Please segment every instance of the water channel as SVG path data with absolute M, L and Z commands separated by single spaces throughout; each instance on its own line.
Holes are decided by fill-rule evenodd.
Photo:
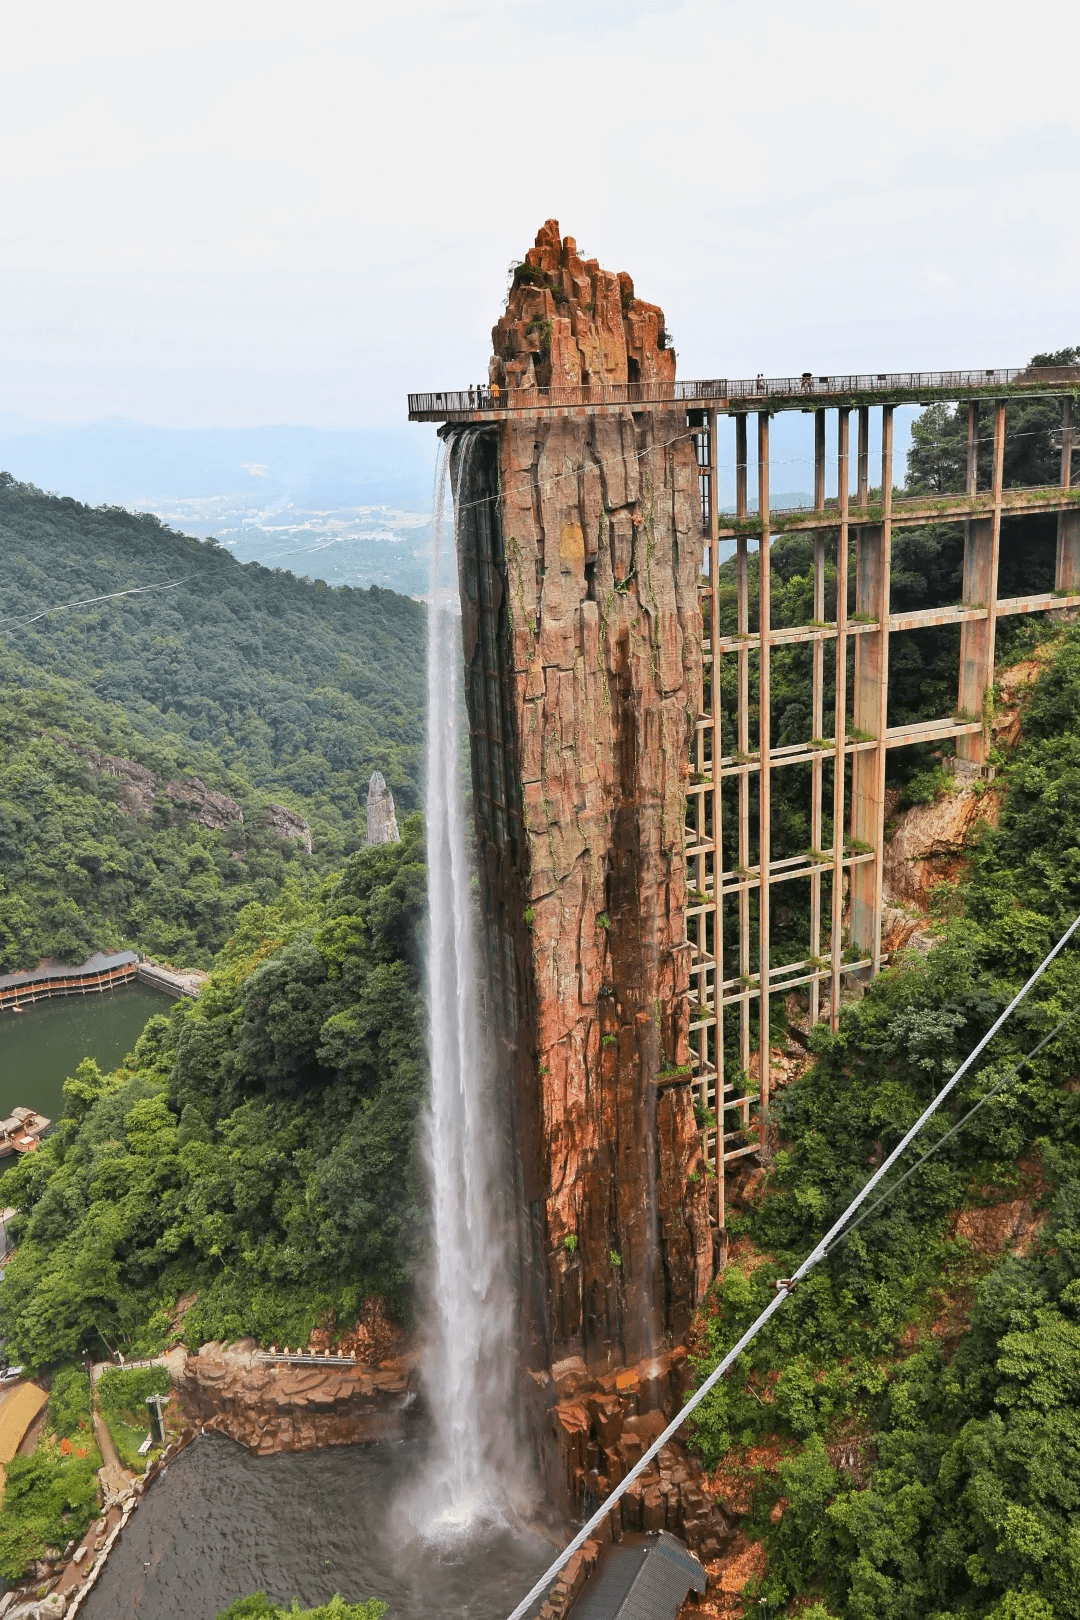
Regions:
M 502 1527 L 443 1545 L 419 1538 L 396 1502 L 409 1497 L 425 1463 L 425 1448 L 420 1441 L 344 1447 L 258 1458 L 225 1437 L 207 1434 L 188 1447 L 152 1485 L 111 1554 L 102 1575 L 79 1615 L 83 1620 L 211 1620 L 238 1597 L 259 1590 L 284 1605 L 297 1596 L 303 1608 L 327 1601 L 336 1591 L 350 1602 L 379 1597 L 389 1605 L 386 1620 L 503 1620 L 550 1562 L 552 1546 L 532 1535 Z
M 14 1107 L 26 1106 L 56 1121 L 63 1111 L 63 1080 L 72 1075 L 83 1057 L 92 1056 L 106 1073 L 117 1066 L 132 1049 L 147 1020 L 156 1013 L 167 1012 L 172 1003 L 167 995 L 136 982 L 101 994 L 54 997 L 34 1003 L 18 1013 L 8 1010 L 0 1013 L 0 1118 L 8 1116 Z

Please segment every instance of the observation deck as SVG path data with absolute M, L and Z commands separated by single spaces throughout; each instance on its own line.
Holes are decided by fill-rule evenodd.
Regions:
M 805 374 L 775 378 L 691 380 L 668 383 L 634 383 L 518 389 L 481 388 L 408 394 L 408 420 L 464 424 L 507 420 L 528 414 L 538 418 L 683 408 L 706 408 L 724 414 L 860 407 L 875 404 L 919 404 L 1024 396 L 1074 395 L 1080 393 L 1080 365 L 839 375 Z

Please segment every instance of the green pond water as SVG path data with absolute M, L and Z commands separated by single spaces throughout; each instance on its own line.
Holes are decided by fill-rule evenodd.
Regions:
M 107 1071 L 116 1067 L 133 1047 L 147 1020 L 154 1014 L 169 1010 L 171 998 L 137 982 L 97 995 L 55 997 L 32 1004 L 17 1014 L 9 1010 L 0 1012 L 0 1117 L 7 1117 L 15 1106 L 25 1106 L 58 1121 L 63 1108 L 62 1085 L 84 1057 L 91 1056 Z

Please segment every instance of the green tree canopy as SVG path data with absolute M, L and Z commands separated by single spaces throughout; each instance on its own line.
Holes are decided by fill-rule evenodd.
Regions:
M 66 1115 L 35 1154 L 23 1158 L 3 1176 L 4 1198 L 19 1211 L 19 1247 L 0 1284 L 0 1325 L 18 1358 L 35 1365 L 77 1356 L 85 1346 L 154 1349 L 168 1336 L 172 1304 L 182 1293 L 199 1295 L 183 1322 L 188 1342 L 250 1334 L 266 1342 L 300 1342 L 328 1310 L 346 1319 L 374 1292 L 404 1310 L 423 1196 L 415 1152 L 417 1117 L 426 1088 L 418 945 L 425 895 L 422 821 L 415 814 L 404 820 L 402 842 L 362 849 L 314 896 L 289 896 L 272 907 L 249 905 L 200 998 L 151 1020 L 123 1069 L 105 1076 L 87 1059 L 66 1086 Z

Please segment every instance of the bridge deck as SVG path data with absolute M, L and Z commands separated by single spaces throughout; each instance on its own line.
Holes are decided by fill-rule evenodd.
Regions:
M 820 376 L 807 373 L 797 377 L 676 381 L 667 385 L 637 383 L 503 390 L 484 388 L 408 394 L 409 420 L 460 423 L 484 423 L 528 415 L 542 417 L 663 409 L 672 407 L 705 408 L 728 414 L 766 410 L 771 412 L 878 404 L 913 404 L 1022 395 L 1071 395 L 1080 391 L 1080 365 Z
M 793 1009 L 809 1028 L 823 1018 L 836 1028 L 842 1000 L 857 994 L 921 920 L 890 899 L 884 867 L 887 757 L 894 748 L 928 745 L 962 785 L 992 777 L 996 632 L 999 619 L 1034 613 L 1075 614 L 1080 605 L 1080 487 L 1074 482 L 1080 366 L 683 382 L 661 387 L 566 388 L 411 395 L 410 418 L 461 424 L 666 410 L 680 413 L 694 445 L 703 551 L 701 673 L 687 784 L 685 842 L 689 1062 L 671 1082 L 695 1087 L 718 1231 L 725 1232 L 725 1166 L 770 1149 L 770 1100 L 776 1059 L 771 1040 L 770 1001 L 794 996 Z M 893 411 L 898 404 L 967 401 L 967 450 L 961 492 L 901 495 L 893 480 Z M 943 625 L 957 626 L 956 702 L 952 712 L 889 725 L 890 638 Z M 891 598 L 893 530 L 941 523 L 965 525 L 963 573 L 957 600 L 906 611 Z M 1060 472 L 1056 485 L 1004 487 L 1009 400 L 1042 396 L 1060 398 L 1060 424 L 1046 430 Z M 814 415 L 813 506 L 776 510 L 771 506 L 770 417 L 794 409 Z M 1003 525 L 1037 515 L 1058 519 L 1054 578 L 1031 576 L 1025 595 L 998 595 Z M 796 532 L 809 532 L 813 583 L 795 623 L 775 624 L 771 601 L 772 540 Z M 806 647 L 807 715 L 773 715 L 772 661 Z M 800 770 L 808 809 L 806 848 L 791 849 L 800 832 L 772 814 L 772 784 L 783 771 L 786 788 L 796 785 Z M 720 511 L 717 418 L 734 415 L 736 511 Z M 789 942 L 772 941 L 773 907 L 807 909 L 805 933 Z M 836 411 L 834 497 L 826 497 L 826 415 Z M 870 478 L 870 407 L 880 407 L 881 478 Z M 986 459 L 980 415 L 992 429 L 992 455 Z M 887 902 L 894 932 L 884 935 Z M 786 733 L 773 743 L 774 719 Z

